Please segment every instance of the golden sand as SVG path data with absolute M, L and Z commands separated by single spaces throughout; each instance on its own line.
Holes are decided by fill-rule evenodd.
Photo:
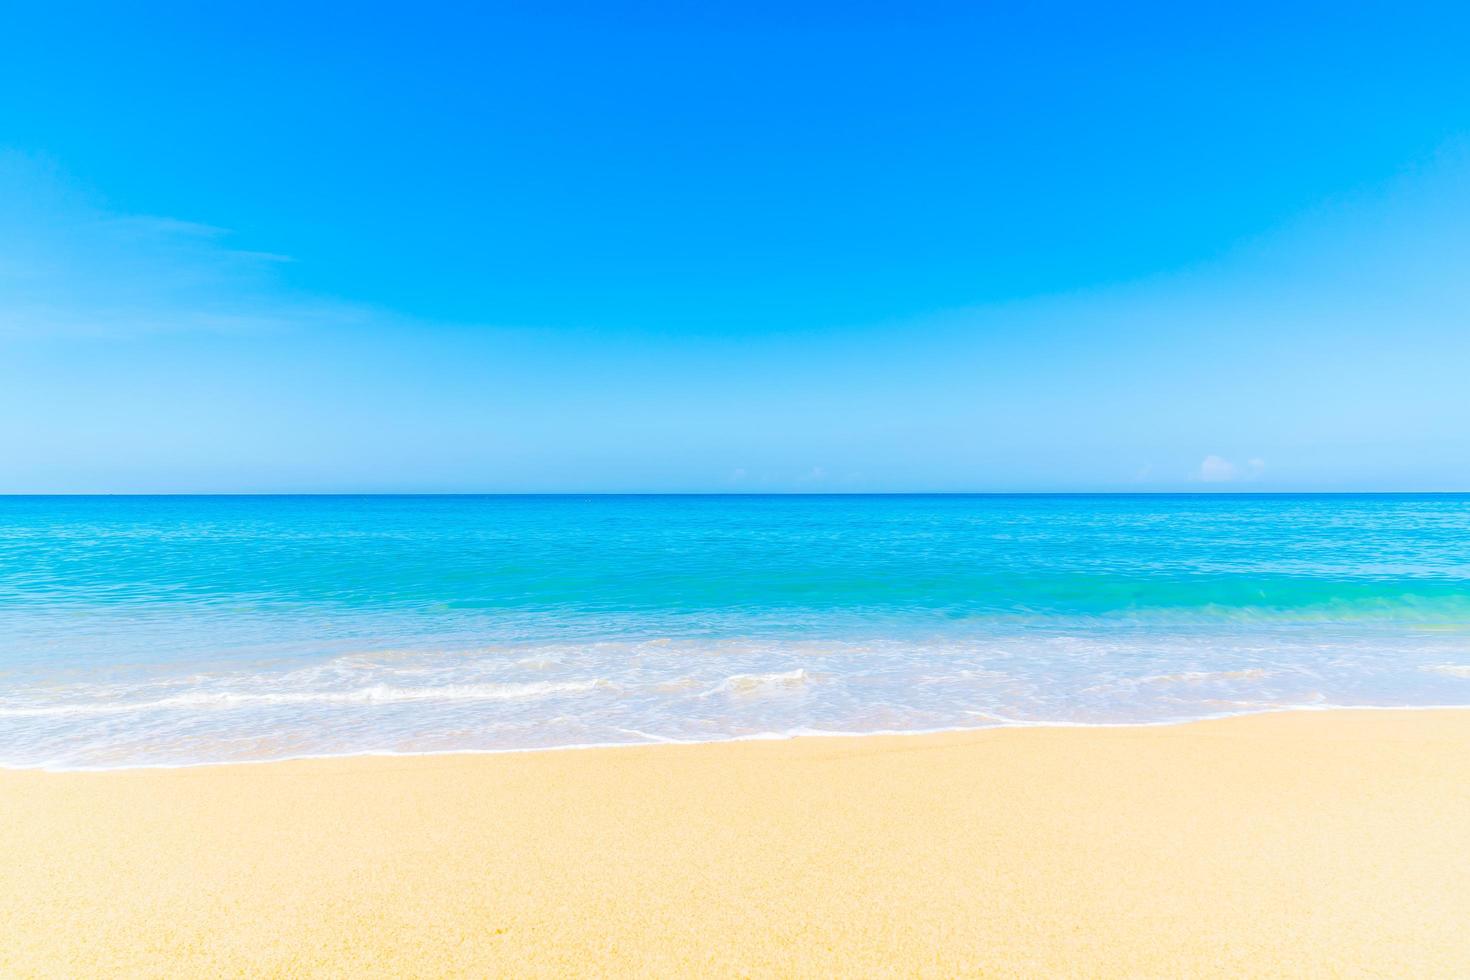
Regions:
M 1003 730 L 934 736 L 840 738 L 514 754 L 332 760 L 104 773 L 0 772 L 0 975 L 728 975 L 1307 974 L 1470 975 L 1470 711 L 1288 713 L 1160 728 Z

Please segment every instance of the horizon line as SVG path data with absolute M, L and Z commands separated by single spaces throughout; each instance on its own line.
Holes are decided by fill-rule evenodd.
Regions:
M 0 498 L 164 497 L 220 498 L 260 497 L 654 497 L 977 497 L 1222 496 L 1470 496 L 1470 490 L 1291 490 L 1198 489 L 1194 490 L 926 490 L 904 491 L 811 491 L 807 490 L 737 491 L 718 490 L 666 491 L 37 491 L 0 491 Z

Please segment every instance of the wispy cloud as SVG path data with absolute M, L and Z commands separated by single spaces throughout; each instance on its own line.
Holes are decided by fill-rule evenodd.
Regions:
M 0 337 L 119 337 L 171 332 L 205 331 L 212 332 L 273 331 L 315 324 L 355 322 L 375 314 L 348 302 L 296 293 L 280 280 L 278 270 L 290 257 L 267 251 L 237 247 L 229 230 L 173 217 L 118 213 L 85 199 L 40 160 L 14 152 L 0 152 Z
M 295 413 L 262 437 L 259 459 L 278 459 L 295 436 L 302 472 L 327 472 L 322 447 L 369 446 L 342 456 L 368 473 L 385 452 L 456 475 L 459 486 L 541 489 L 613 485 L 591 465 L 561 467 L 560 459 L 634 458 L 654 476 L 616 486 L 738 486 L 753 489 L 1177 489 L 1252 484 L 1273 489 L 1463 487 L 1466 479 L 1464 362 L 1470 351 L 1468 152 L 1375 198 L 1333 208 L 1207 265 L 1146 281 L 887 323 L 776 336 L 708 338 L 571 327 L 517 331 L 510 327 L 435 323 L 291 286 L 310 278 L 285 257 L 212 224 L 111 210 L 85 198 L 30 157 L 0 154 L 0 338 L 59 337 L 64 344 L 6 344 L 32 358 L 0 357 L 12 420 L 45 402 L 50 422 L 0 422 L 0 453 L 13 470 L 31 460 L 30 488 L 114 486 L 102 478 L 58 478 L 43 466 L 52 455 L 92 461 L 106 445 L 78 441 L 104 414 L 146 449 L 190 444 L 157 435 L 174 424 L 255 434 L 265 410 Z M 86 338 L 138 338 L 135 371 L 87 373 Z M 276 370 L 320 356 L 319 327 L 362 342 L 301 385 Z M 261 354 L 270 371 L 237 357 L 240 349 Z M 483 450 L 486 432 L 502 433 L 497 454 Z M 301 419 L 315 420 L 320 434 L 309 445 Z M 88 416 L 69 430 L 61 408 Z M 266 342 L 240 344 L 236 335 L 270 335 Z M 483 454 L 463 464 L 464 446 Z

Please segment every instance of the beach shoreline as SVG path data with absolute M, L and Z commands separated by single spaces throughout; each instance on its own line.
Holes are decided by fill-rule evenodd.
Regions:
M 753 974 L 1234 974 L 1364 972 L 1445 976 L 1470 971 L 1470 946 L 1459 924 L 1470 918 L 1470 711 L 1338 709 L 1268 713 L 1173 725 L 1002 727 L 936 734 L 832 736 L 520 752 L 341 757 L 246 764 L 76 772 L 0 769 L 0 972 L 6 975 L 157 974 Z
M 176 762 L 130 762 L 113 765 L 15 764 L 0 762 L 0 772 L 109 773 L 143 770 L 168 770 L 267 765 L 284 763 L 342 761 L 362 759 L 401 759 L 637 749 L 664 746 L 697 746 L 818 739 L 860 739 L 963 735 L 1007 729 L 1141 729 L 1175 727 L 1253 717 L 1296 713 L 1470 711 L 1470 704 L 1435 704 L 1395 705 L 1287 705 L 1249 709 L 1206 716 L 1136 721 L 1113 721 L 1017 720 L 996 716 L 993 724 L 962 725 L 934 728 L 845 731 L 814 728 L 692 739 L 648 735 L 644 740 L 484 748 L 476 747 L 414 750 L 370 749 L 318 752 L 254 758 Z

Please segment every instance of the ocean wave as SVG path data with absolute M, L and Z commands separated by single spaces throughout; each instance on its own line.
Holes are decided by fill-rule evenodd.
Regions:
M 809 684 L 814 678 L 803 667 L 789 671 L 758 674 L 737 674 L 726 678 L 703 696 L 719 694 L 744 695 L 797 690 Z
M 531 657 L 517 661 L 516 666 L 524 669 L 540 671 L 549 670 L 561 665 L 561 661 L 548 657 Z
M 344 691 L 286 691 L 268 692 L 204 691 L 181 694 L 144 702 L 62 704 L 0 707 L 0 717 L 30 717 L 123 714 L 160 710 L 184 710 L 249 706 L 357 704 L 366 705 L 413 702 L 489 701 L 534 700 L 616 687 L 611 682 L 601 679 L 569 682 L 487 683 L 404 688 L 380 684 Z
M 343 651 L 302 663 L 280 655 L 170 669 L 151 664 L 127 670 L 11 673 L 0 686 L 0 765 L 82 766 L 253 760 L 302 754 L 483 750 L 723 739 L 775 732 L 938 730 L 957 724 L 1079 724 L 1150 723 L 1287 706 L 1452 704 L 1470 699 L 1470 664 L 1459 636 L 1407 631 L 1188 630 L 953 632 L 910 629 L 869 636 L 740 636 L 545 642 Z
M 1217 681 L 1263 679 L 1273 675 L 1273 671 L 1257 668 L 1220 671 L 1188 671 L 1175 673 L 1151 675 L 1139 678 L 1135 682 L 1142 684 L 1198 683 Z
M 653 685 L 653 690 L 662 693 L 680 693 L 700 687 L 700 681 L 693 677 L 686 676 L 658 682 Z

